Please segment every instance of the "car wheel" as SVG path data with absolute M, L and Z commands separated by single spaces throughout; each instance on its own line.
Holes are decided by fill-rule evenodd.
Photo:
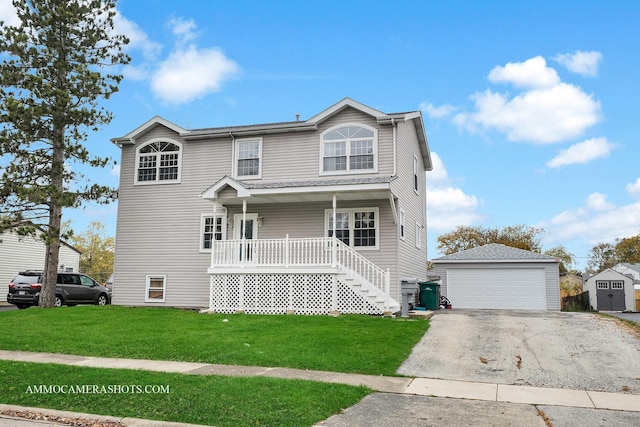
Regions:
M 31 305 L 25 304 L 17 304 L 18 309 L 25 309 L 29 307 Z
M 57 295 L 55 296 L 54 305 L 56 307 L 61 307 L 63 304 L 63 300 L 61 296 Z
M 97 306 L 98 305 L 107 305 L 108 303 L 108 297 L 104 294 L 100 294 L 96 301 Z

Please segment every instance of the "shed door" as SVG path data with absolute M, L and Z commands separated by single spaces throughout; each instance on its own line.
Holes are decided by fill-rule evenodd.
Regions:
M 447 269 L 447 285 L 446 294 L 454 308 L 507 309 L 526 309 L 543 310 L 547 309 L 545 273 L 543 268 L 502 268 L 480 269 L 469 268 L 471 269 Z
M 596 281 L 597 302 L 598 310 L 617 311 L 624 311 L 626 308 L 625 300 L 624 283 L 623 281 Z

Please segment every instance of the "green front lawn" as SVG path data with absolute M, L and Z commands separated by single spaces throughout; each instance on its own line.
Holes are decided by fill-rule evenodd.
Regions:
M 25 406 L 56 409 L 97 414 L 219 426 L 311 426 L 360 401 L 370 391 L 363 387 L 261 377 L 231 377 L 186 375 L 127 370 L 86 368 L 60 365 L 0 361 L 0 402 Z
M 202 314 L 192 310 L 156 308 L 134 308 L 115 306 L 79 306 L 51 309 L 30 308 L 25 310 L 0 312 L 0 320 L 3 330 L 0 340 L 0 349 L 32 351 L 107 357 L 116 357 L 294 368 L 380 375 L 393 375 L 428 328 L 428 320 L 396 319 L 358 315 L 348 315 L 336 317 L 325 316 Z

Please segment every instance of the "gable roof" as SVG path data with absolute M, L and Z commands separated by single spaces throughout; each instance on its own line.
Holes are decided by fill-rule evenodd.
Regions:
M 606 273 L 613 273 L 616 275 L 620 276 L 621 280 L 625 280 L 633 282 L 633 278 L 626 275 L 610 268 L 608 268 L 588 278 L 587 281 L 591 281 Z
M 111 139 L 111 142 L 119 146 L 135 144 L 135 139 L 156 125 L 161 125 L 179 134 L 182 139 L 186 141 L 191 140 L 234 137 L 240 137 L 279 133 L 314 131 L 318 129 L 318 124 L 324 121 L 345 109 L 350 107 L 358 110 L 375 118 L 380 125 L 392 125 L 402 122 L 413 122 L 418 138 L 424 165 L 427 171 L 432 170 L 432 163 L 421 112 L 419 111 L 387 114 L 372 108 L 350 98 L 346 97 L 321 112 L 306 120 L 261 124 L 207 128 L 187 130 L 157 115 L 137 128 L 121 137 Z
M 462 251 L 432 260 L 435 263 L 452 263 L 467 262 L 472 263 L 495 262 L 552 262 L 559 263 L 559 259 L 536 252 L 519 249 L 501 244 L 493 243 Z

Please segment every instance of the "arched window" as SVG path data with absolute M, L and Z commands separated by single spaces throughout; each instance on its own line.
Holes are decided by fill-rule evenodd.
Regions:
M 181 151 L 181 146 L 176 143 L 165 141 L 153 141 L 140 147 L 137 152 L 136 175 L 136 183 L 145 183 L 180 182 Z
M 377 169 L 377 133 L 375 129 L 363 125 L 352 124 L 348 125 L 342 125 L 328 130 L 321 135 L 321 151 L 322 155 L 321 174 L 359 173 L 366 172 L 375 172 Z

